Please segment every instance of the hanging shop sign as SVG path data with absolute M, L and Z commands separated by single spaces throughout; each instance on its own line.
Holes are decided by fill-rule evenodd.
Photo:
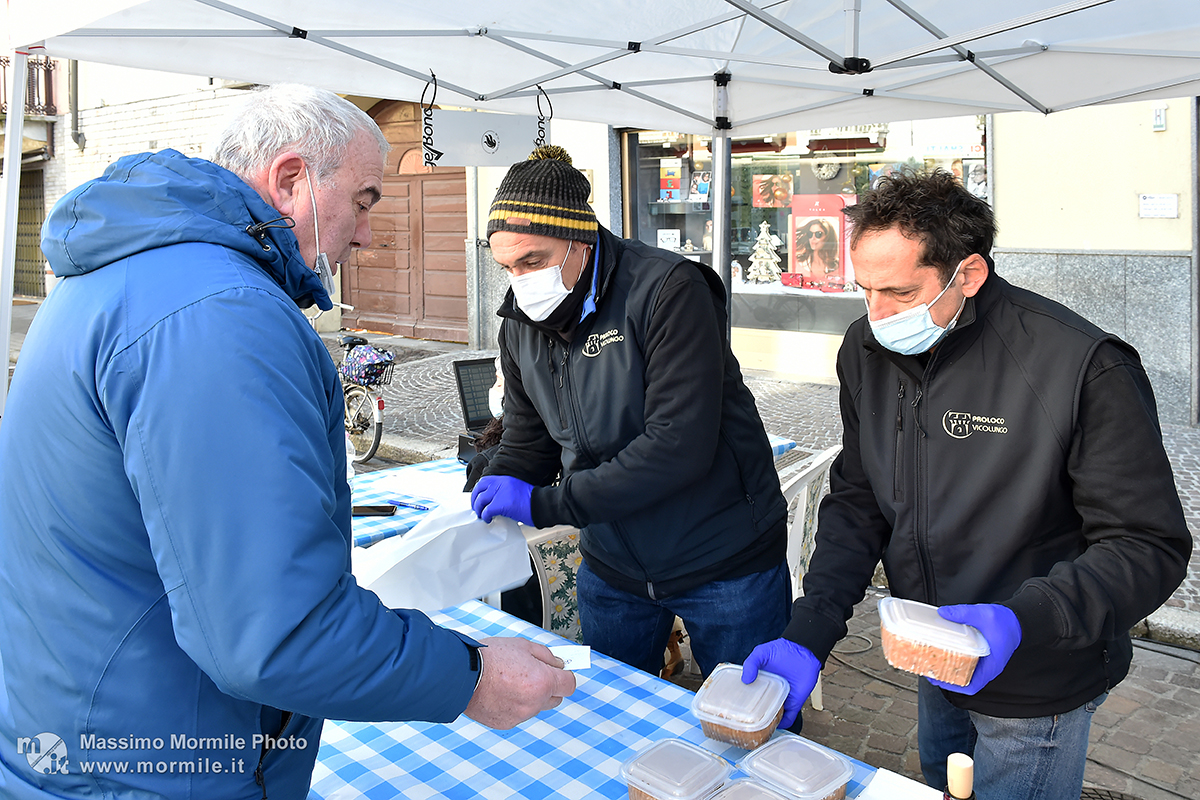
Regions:
M 525 159 L 536 146 L 539 135 L 539 119 L 534 116 L 499 114 L 482 112 L 435 109 L 423 113 L 422 136 L 425 165 L 430 166 L 507 166 Z

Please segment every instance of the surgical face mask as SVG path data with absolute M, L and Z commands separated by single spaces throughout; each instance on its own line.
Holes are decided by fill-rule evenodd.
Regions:
M 960 261 L 948 283 L 932 302 L 922 304 L 877 321 L 869 320 L 872 331 L 878 342 L 886 348 L 902 355 L 914 355 L 927 352 L 955 325 L 965 302 L 965 295 L 954 317 L 945 328 L 935 325 L 929 310 L 951 286 L 960 269 L 963 262 Z
M 544 321 L 570 295 L 570 290 L 566 288 L 562 280 L 562 269 L 569 257 L 573 243 L 569 241 L 567 254 L 560 265 L 550 268 L 545 268 L 519 275 L 510 275 L 511 285 L 519 308 L 533 321 Z
M 309 171 L 306 164 L 305 177 L 309 187 L 313 213 L 315 245 L 318 252 L 313 270 L 318 274 L 322 284 L 331 300 L 334 295 L 334 277 L 326 253 L 320 251 L 319 230 L 317 223 L 317 208 Z

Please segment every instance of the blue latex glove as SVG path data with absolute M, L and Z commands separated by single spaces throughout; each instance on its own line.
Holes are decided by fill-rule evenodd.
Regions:
M 969 625 L 978 629 L 987 641 L 991 650 L 990 654 L 979 659 L 970 682 L 964 687 L 930 679 L 930 683 L 950 691 L 970 695 L 974 695 L 1002 672 L 1020 643 L 1022 634 L 1019 622 L 1014 612 L 1006 606 L 995 604 L 968 604 L 939 607 L 939 615 L 944 619 Z
M 811 651 L 801 645 L 786 639 L 781 638 L 757 646 L 743 664 L 742 681 L 747 684 L 752 683 L 757 677 L 760 669 L 773 673 L 787 680 L 790 688 L 789 693 L 783 704 L 784 712 L 778 728 L 790 728 L 799 717 L 804 702 L 812 692 L 817 682 L 821 668 L 820 662 Z
M 531 515 L 531 495 L 533 488 L 532 484 L 511 476 L 490 475 L 480 478 L 472 492 L 471 499 L 472 508 L 479 518 L 489 524 L 495 516 L 505 516 L 531 527 L 535 527 Z

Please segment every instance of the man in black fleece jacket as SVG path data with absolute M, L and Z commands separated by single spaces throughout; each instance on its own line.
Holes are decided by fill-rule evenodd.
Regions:
M 815 553 L 784 637 L 757 648 L 744 665 L 744 681 L 762 668 L 788 676 L 793 687 L 787 703 L 798 709 L 882 557 L 893 596 L 937 606 L 940 618 L 978 628 L 990 647 L 965 687 L 923 678 L 919 682 L 919 748 L 926 781 L 944 789 L 946 756 L 954 751 L 975 755 L 975 789 L 980 800 L 1054 800 L 1080 796 L 1091 713 L 1128 671 L 1132 650 L 1128 630 L 1167 599 L 1185 576 L 1192 543 L 1162 442 L 1153 393 L 1135 349 L 1057 303 L 1016 287 L 995 274 L 990 254 L 996 229 L 991 209 L 947 172 L 893 174 L 846 212 L 854 223 L 850 253 L 869 314 L 850 325 L 838 358 L 844 443 L 830 474 L 831 492 L 821 505 Z
M 582 529 L 577 589 L 584 640 L 599 651 L 658 675 L 675 616 L 684 618 L 696 660 L 704 673 L 722 661 L 742 662 L 757 643 L 780 635 L 787 622 L 791 593 L 785 562 L 785 509 L 767 435 L 726 338 L 725 290 L 713 270 L 675 254 L 616 237 L 599 225 L 587 200 L 591 187 L 560 148 L 539 148 L 527 161 L 513 166 L 498 189 L 487 227 L 493 257 L 509 274 L 513 286 L 498 313 L 504 318 L 499 340 L 505 389 L 503 441 L 472 493 L 473 508 L 486 521 L 498 514 L 540 527 L 566 523 Z

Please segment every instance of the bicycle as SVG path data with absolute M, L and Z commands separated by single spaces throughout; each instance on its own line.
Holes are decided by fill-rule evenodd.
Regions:
M 381 388 L 391 382 L 395 357 L 391 352 L 372 346 L 365 338 L 344 334 L 337 339 L 344 352 L 337 365 L 344 392 L 344 424 L 347 435 L 354 448 L 353 463 L 362 463 L 372 458 L 377 451 L 382 438 L 384 402 Z M 317 320 L 323 312 L 319 311 L 308 319 L 316 330 Z M 353 311 L 353 306 L 339 304 L 344 309 Z
M 337 369 L 342 377 L 345 406 L 345 429 L 355 449 L 354 463 L 362 463 L 374 457 L 382 438 L 384 402 L 382 387 L 391 381 L 395 362 L 393 353 L 371 346 L 367 339 L 352 335 L 342 335 L 337 340 L 345 351 Z

